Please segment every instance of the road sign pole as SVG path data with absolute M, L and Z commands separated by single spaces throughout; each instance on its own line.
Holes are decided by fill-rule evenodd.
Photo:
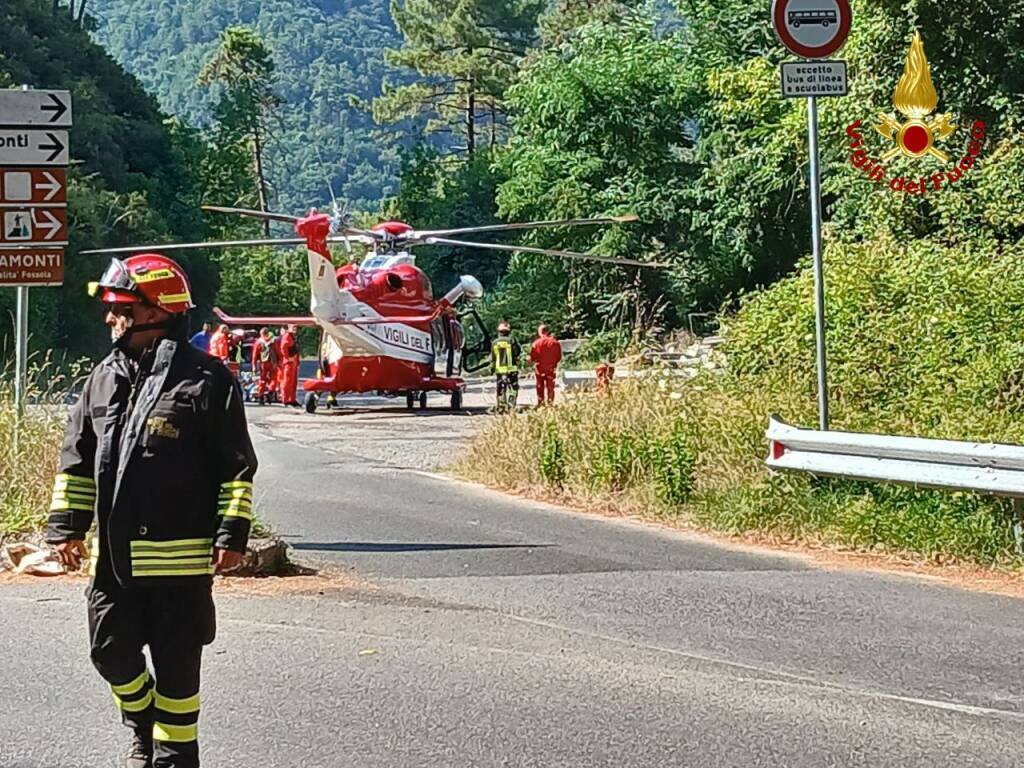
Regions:
M 822 254 L 821 221 L 820 170 L 818 144 L 818 125 L 816 96 L 809 96 L 808 101 L 808 124 L 809 142 L 812 246 L 814 277 L 816 328 L 816 342 L 819 412 L 819 428 L 824 431 L 829 427 L 826 350 L 825 340 L 826 324 L 825 320 L 824 281 Z
M 845 62 L 821 61 L 841 50 L 847 39 L 854 19 L 849 0 L 820 0 L 808 8 L 805 0 L 773 0 L 771 13 L 774 28 L 784 46 L 805 62 L 784 63 L 782 67 L 782 92 L 785 97 L 807 94 L 808 100 L 808 126 L 810 165 L 809 174 L 812 220 L 811 225 L 814 278 L 816 327 L 816 365 L 817 369 L 820 430 L 829 430 L 826 349 L 826 327 L 822 254 L 821 221 L 820 164 L 818 142 L 817 96 L 843 95 L 847 92 Z
M 16 418 L 20 419 L 24 409 L 26 394 L 27 362 L 28 312 L 29 290 L 27 286 L 18 286 L 16 290 L 15 365 L 15 404 Z

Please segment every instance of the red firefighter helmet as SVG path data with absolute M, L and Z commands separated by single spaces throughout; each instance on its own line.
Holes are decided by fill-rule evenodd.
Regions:
M 164 310 L 172 314 L 182 314 L 193 308 L 190 284 L 186 273 L 174 260 L 158 254 L 139 254 L 124 260 L 112 259 L 99 282 L 89 284 L 89 295 L 98 296 L 103 303 L 144 303 Z

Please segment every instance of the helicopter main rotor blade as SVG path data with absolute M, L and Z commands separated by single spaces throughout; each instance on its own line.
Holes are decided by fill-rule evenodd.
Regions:
M 502 231 L 565 226 L 581 226 L 631 222 L 639 220 L 633 213 L 621 216 L 588 218 L 582 219 L 553 220 L 489 225 L 441 230 L 430 230 L 409 232 L 408 236 L 414 238 L 440 237 L 485 232 Z
M 536 247 L 481 243 L 436 237 L 429 237 L 423 242 L 428 245 L 447 245 L 516 252 L 522 252 L 600 262 L 623 266 L 633 266 L 660 269 L 671 269 L 674 265 L 662 262 L 647 262 L 625 258 L 619 258 L 552 249 L 536 248 Z
M 81 251 L 82 254 L 131 253 L 172 251 L 177 250 L 191 250 L 205 248 L 250 247 L 261 246 L 293 246 L 305 244 L 306 240 L 298 238 L 279 238 L 277 239 L 264 239 L 232 240 L 201 242 L 132 246 L 96 249 Z
M 306 240 L 299 238 L 279 238 L 271 239 L 233 240 L 134 246 L 96 249 L 81 251 L 82 255 L 101 254 L 133 253 L 193 250 L 208 248 L 255 247 L 265 246 L 274 247 L 297 246 L 306 245 Z M 327 239 L 329 243 L 355 242 L 366 245 L 372 245 L 375 241 L 370 238 L 355 235 L 346 237 L 340 236 L 333 236 Z
M 213 312 L 221 321 L 228 325 L 245 326 L 284 325 L 292 325 L 307 327 L 314 327 L 320 324 L 315 318 L 307 316 L 294 317 L 290 316 L 230 316 L 217 307 L 213 307 Z
M 256 210 L 212 205 L 202 205 L 201 210 L 218 213 L 235 214 L 257 218 L 288 223 L 294 223 L 299 221 L 299 217 L 284 214 L 260 211 Z
M 222 206 L 204 205 L 200 208 L 205 211 L 240 215 L 294 224 L 302 219 L 300 217 L 284 214 Z M 348 227 L 341 227 L 340 233 L 346 235 L 351 239 L 358 237 L 367 239 L 360 241 L 370 245 L 384 238 L 381 234 L 372 231 Z

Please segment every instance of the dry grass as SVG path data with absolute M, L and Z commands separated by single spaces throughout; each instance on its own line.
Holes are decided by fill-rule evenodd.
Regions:
M 56 466 L 67 415 L 66 399 L 73 381 L 81 375 L 81 366 L 72 366 L 69 372 L 61 372 L 47 357 L 30 368 L 25 412 L 19 423 L 16 417 L 11 368 L 0 374 L 0 540 L 10 535 L 38 530 L 45 520 L 50 500 Z
M 775 396 L 755 386 L 738 386 L 733 378 L 707 375 L 691 382 L 672 385 L 668 379 L 620 383 L 611 395 L 585 394 L 567 398 L 561 407 L 503 417 L 478 436 L 454 471 L 462 477 L 508 491 L 563 502 L 572 506 L 668 521 L 684 527 L 779 544 L 853 550 L 881 555 L 906 555 L 919 562 L 935 564 L 968 563 L 1016 568 L 1008 503 L 967 494 L 953 494 L 845 481 L 814 481 L 806 477 L 771 475 L 764 466 L 767 415 L 777 410 L 795 423 L 814 423 L 814 396 Z M 684 454 L 684 461 L 653 462 L 651 446 Z

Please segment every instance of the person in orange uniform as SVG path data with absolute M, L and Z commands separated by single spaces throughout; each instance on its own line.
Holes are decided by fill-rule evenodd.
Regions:
M 257 377 L 256 396 L 259 404 L 266 404 L 269 394 L 275 391 L 278 363 L 277 350 L 275 340 L 268 327 L 263 327 L 258 338 L 252 346 L 252 364 L 254 373 Z
M 227 325 L 221 324 L 214 333 L 210 340 L 209 349 L 209 354 L 227 364 L 230 350 L 229 333 Z
M 279 362 L 281 369 L 280 377 L 281 383 L 281 398 L 284 405 L 289 406 L 298 406 L 297 393 L 299 362 L 299 352 L 296 334 L 298 328 L 294 325 L 289 325 L 281 335 L 280 344 L 280 355 Z
M 529 359 L 535 366 L 535 370 L 538 405 L 553 404 L 555 395 L 555 376 L 557 367 L 562 357 L 562 352 L 560 344 L 549 332 L 545 325 L 540 325 L 538 329 L 538 338 L 532 343 Z

